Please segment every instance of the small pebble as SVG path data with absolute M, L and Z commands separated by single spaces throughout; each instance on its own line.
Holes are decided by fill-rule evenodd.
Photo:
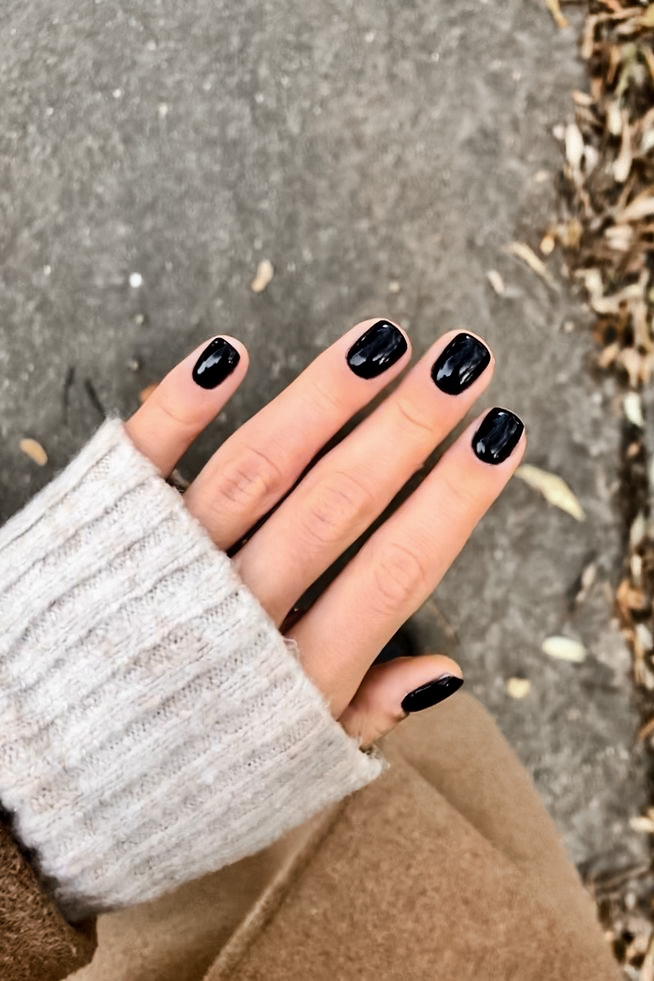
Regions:
M 524 678 L 512 677 L 507 680 L 506 685 L 506 689 L 509 696 L 515 699 L 521 699 L 525 697 L 530 693 L 531 685 L 530 681 Z
M 495 293 L 501 297 L 505 291 L 505 286 L 503 278 L 497 270 L 489 270 L 486 274 L 488 280 Z

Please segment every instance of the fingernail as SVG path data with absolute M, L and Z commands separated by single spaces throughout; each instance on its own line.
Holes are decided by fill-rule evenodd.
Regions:
M 483 372 L 490 362 L 491 358 L 490 350 L 476 338 L 467 333 L 459 333 L 444 349 L 432 367 L 431 376 L 437 387 L 446 394 L 457 395 L 470 386 Z
M 382 320 L 376 323 L 365 331 L 349 351 L 347 355 L 347 362 L 352 371 L 359 377 L 367 379 L 375 378 L 396 363 L 406 351 L 408 346 L 405 337 L 399 329 L 389 322 Z
M 464 682 L 462 678 L 451 675 L 445 675 L 423 685 L 406 695 L 401 704 L 402 710 L 407 714 L 421 711 L 441 702 L 460 689 Z
M 192 376 L 194 381 L 204 389 L 214 389 L 233 372 L 240 360 L 240 353 L 228 342 L 220 337 L 213 340 L 204 351 L 198 360 L 193 370 Z
M 498 408 L 494 408 L 487 414 L 473 438 L 472 445 L 476 456 L 483 462 L 494 464 L 500 464 L 509 457 L 517 445 L 524 430 L 524 424 L 520 418 L 508 410 Z

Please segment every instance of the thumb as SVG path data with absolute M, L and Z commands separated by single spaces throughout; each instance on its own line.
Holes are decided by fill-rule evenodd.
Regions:
M 442 655 L 426 655 L 415 657 L 399 657 L 389 662 L 373 665 L 368 671 L 354 697 L 338 720 L 348 734 L 360 740 L 362 747 L 367 747 L 392 729 L 410 714 L 435 705 L 456 692 L 463 684 L 462 670 L 454 660 Z

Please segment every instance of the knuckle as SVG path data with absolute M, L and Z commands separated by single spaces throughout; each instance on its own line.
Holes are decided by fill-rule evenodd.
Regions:
M 312 381 L 311 387 L 306 390 L 313 406 L 319 405 L 322 414 L 327 415 L 334 415 L 341 416 L 343 409 L 343 403 L 336 392 L 329 387 L 323 384 L 321 378 L 318 374 Z
M 410 607 L 412 609 L 418 606 L 425 595 L 429 592 L 427 571 L 423 560 L 415 548 L 399 543 L 390 543 L 384 545 L 373 559 L 373 575 L 375 591 L 374 603 L 381 614 L 392 614 Z
M 160 396 L 156 389 L 153 395 L 153 401 L 154 405 L 162 417 L 166 424 L 173 425 L 176 429 L 191 430 L 195 430 L 201 425 L 202 419 L 196 407 L 182 404 L 176 405 L 162 393 Z
M 394 401 L 395 409 L 400 421 L 400 426 L 403 432 L 422 437 L 426 435 L 433 438 L 433 430 L 431 425 L 421 417 L 418 409 L 410 400 L 405 397 L 397 397 Z
M 274 503 L 284 492 L 284 477 L 279 467 L 267 453 L 253 447 L 246 447 L 231 461 L 225 464 L 217 478 L 217 485 L 214 497 L 217 506 L 221 506 L 226 502 L 236 508 L 259 509 L 266 510 L 266 505 Z
M 477 481 L 466 479 L 460 470 L 453 468 L 448 460 L 444 460 L 435 471 L 438 475 L 439 489 L 439 498 L 445 511 L 449 511 L 453 515 L 474 513 L 478 510 L 479 502 L 480 488 Z
M 304 521 L 304 531 L 310 540 L 320 545 L 334 544 L 342 538 L 345 532 L 373 520 L 373 502 L 371 493 L 358 479 L 347 473 L 336 473 L 317 480 L 315 486 L 310 495 Z

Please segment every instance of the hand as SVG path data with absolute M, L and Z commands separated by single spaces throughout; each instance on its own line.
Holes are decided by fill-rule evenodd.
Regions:
M 432 593 L 481 518 L 505 486 L 524 455 L 526 443 L 522 422 L 509 411 L 494 409 L 475 420 L 452 445 L 420 486 L 372 536 L 309 610 L 285 634 L 297 641 L 304 670 L 328 700 L 334 717 L 366 746 L 395 725 L 409 713 L 436 702 L 461 684 L 461 669 L 447 656 L 428 655 L 372 665 L 381 648 Z M 333 449 L 322 458 L 233 556 L 239 575 L 280 629 L 292 607 L 306 590 L 382 512 L 415 471 L 465 415 L 493 378 L 494 360 L 486 346 L 472 334 L 453 331 L 441 337 L 411 369 L 391 395 Z M 410 340 L 400 329 L 386 321 L 367 321 L 354 327 L 311 363 L 285 390 L 237 430 L 217 450 L 185 493 L 186 508 L 203 524 L 219 549 L 229 551 L 282 500 L 321 448 L 342 426 L 406 368 L 410 359 Z M 171 371 L 125 426 L 132 440 L 165 476 L 235 392 L 247 373 L 248 353 L 239 341 L 225 335 L 197 349 Z

